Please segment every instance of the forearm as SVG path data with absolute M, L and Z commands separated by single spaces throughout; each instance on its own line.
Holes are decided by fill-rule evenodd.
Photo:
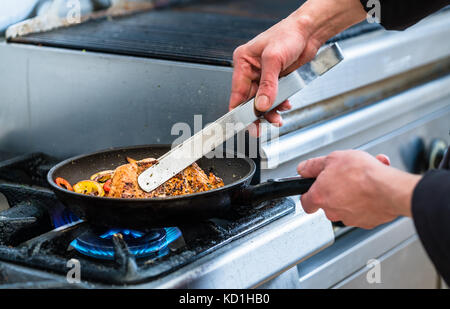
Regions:
M 334 1 L 324 0 L 309 0 L 297 10 L 290 15 L 289 18 L 293 18 L 297 20 L 299 31 L 307 38 L 318 41 L 320 45 L 324 44 L 327 40 L 353 25 L 362 21 L 366 18 L 367 14 L 359 0 L 338 0 Z
M 412 217 L 411 209 L 412 199 L 414 189 L 422 177 L 423 176 L 407 173 L 391 167 L 386 167 L 378 170 L 370 174 L 376 191 L 384 200 L 380 201 L 389 209 L 393 216 L 403 216 Z

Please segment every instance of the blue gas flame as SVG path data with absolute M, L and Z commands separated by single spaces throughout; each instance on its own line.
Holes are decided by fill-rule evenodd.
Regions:
M 177 239 L 182 235 L 181 231 L 175 227 L 169 227 L 161 229 L 154 230 L 144 233 L 144 232 L 128 229 L 111 229 L 100 235 L 91 235 L 84 240 L 82 236 L 72 241 L 70 245 L 79 252 L 88 256 L 100 259 L 114 260 L 114 246 L 112 240 L 113 235 L 118 233 L 122 234 L 125 241 L 131 253 L 137 258 L 149 257 L 154 258 L 159 258 L 169 253 L 168 245 Z M 55 228 L 82 220 L 67 209 L 60 209 L 52 214 L 53 223 Z

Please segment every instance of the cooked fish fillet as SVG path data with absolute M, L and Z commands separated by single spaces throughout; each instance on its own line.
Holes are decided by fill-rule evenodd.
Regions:
M 206 191 L 224 186 L 223 180 L 211 173 L 208 175 L 195 163 L 173 177 L 153 191 L 148 193 L 140 189 L 137 179 L 140 174 L 158 161 L 152 158 L 148 158 L 138 161 L 131 161 L 131 163 L 117 167 L 112 178 L 111 185 L 111 189 L 108 196 L 118 198 L 144 198 L 172 196 L 188 194 Z

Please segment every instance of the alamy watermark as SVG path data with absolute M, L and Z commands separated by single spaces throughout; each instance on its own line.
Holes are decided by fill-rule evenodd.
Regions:
M 81 22 L 81 4 L 79 0 L 68 0 L 66 4 L 67 8 L 69 9 L 66 15 L 66 19 L 67 23 L 72 24 L 77 24 Z
M 45 11 L 41 18 L 45 21 L 50 24 L 54 24 L 60 22 L 71 25 L 72 24 L 77 24 L 81 23 L 82 5 L 81 0 L 54 0 L 48 7 Z
M 366 275 L 366 279 L 369 284 L 373 284 L 378 283 L 376 284 L 382 283 L 381 278 L 381 266 L 380 262 L 376 259 L 369 259 L 366 265 L 369 269 L 369 270 Z
M 381 4 L 379 0 L 369 0 L 366 5 L 367 8 L 370 9 L 367 13 L 367 15 L 366 19 L 368 23 L 380 23 L 381 21 Z
M 253 123 L 247 127 L 242 123 L 229 122 L 221 125 L 213 124 L 203 124 L 203 119 L 202 115 L 194 115 L 193 128 L 190 124 L 183 122 L 179 122 L 174 124 L 171 129 L 171 135 L 176 137 L 172 144 L 172 149 L 176 148 L 189 138 L 193 138 L 193 147 L 190 148 L 185 146 L 172 154 L 179 159 L 192 156 L 199 157 L 204 153 L 206 158 L 237 158 L 247 157 L 252 158 L 265 157 L 265 153 L 261 149 L 263 143 L 268 142 L 273 146 L 277 146 L 279 135 L 279 127 L 274 126 L 266 121 L 262 121 L 257 124 Z M 279 153 L 276 151 L 271 153 L 270 162 L 270 168 L 274 168 L 278 165 Z M 250 135 L 246 136 L 246 130 L 254 132 L 259 131 L 258 138 Z M 227 140 L 223 143 L 217 143 L 221 140 Z M 278 147 L 273 147 L 273 149 L 278 149 Z
M 69 269 L 66 275 L 66 279 L 68 283 L 73 284 L 80 283 L 81 281 L 81 265 L 79 261 L 79 260 L 73 258 L 68 261 L 66 265 Z

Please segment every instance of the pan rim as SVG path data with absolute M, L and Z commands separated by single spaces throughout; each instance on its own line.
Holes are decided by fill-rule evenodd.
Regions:
M 112 147 L 86 154 L 83 154 L 68 158 L 60 162 L 51 168 L 47 174 L 47 181 L 53 189 L 64 193 L 74 197 L 87 198 L 97 200 L 102 202 L 104 201 L 119 202 L 119 201 L 128 203 L 131 202 L 135 203 L 150 202 L 152 201 L 157 202 L 173 201 L 190 198 L 198 197 L 207 194 L 216 193 L 224 191 L 250 179 L 253 177 L 256 170 L 256 165 L 254 161 L 247 157 L 239 158 L 245 160 L 250 166 L 250 171 L 237 181 L 230 183 L 222 187 L 207 191 L 184 195 L 163 197 L 145 198 L 133 198 L 129 199 L 123 198 L 116 198 L 92 196 L 74 192 L 60 187 L 54 182 L 53 177 L 54 172 L 61 167 L 71 162 L 92 156 L 114 151 L 138 149 L 143 148 L 170 148 L 170 145 L 156 144 L 157 145 L 152 144 L 148 145 L 140 145 L 120 147 Z

